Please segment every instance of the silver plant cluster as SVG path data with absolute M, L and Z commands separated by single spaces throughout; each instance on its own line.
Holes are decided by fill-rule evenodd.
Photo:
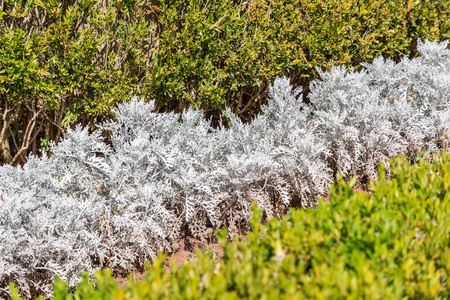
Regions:
M 444 134 L 450 134 L 450 51 L 446 49 L 449 42 L 428 42 L 422 43 L 419 39 L 418 48 L 421 56 L 411 60 L 405 57 L 397 64 L 390 59 L 376 58 L 372 64 L 364 63 L 362 72 L 348 71 L 345 67 L 335 67 L 328 73 L 319 70 L 322 80 L 313 82 L 311 88 L 310 99 L 317 129 L 316 134 L 326 141 L 327 147 L 331 153 L 329 164 L 336 174 L 341 173 L 345 176 L 360 175 L 372 180 L 377 180 L 377 164 L 402 152 L 412 158 L 425 151 L 435 151 L 443 148 L 448 142 Z
M 405 58 L 399 63 L 378 58 L 359 72 L 336 66 L 330 73 L 320 72 L 322 79 L 312 83 L 310 97 L 311 104 L 305 105 L 298 98 L 301 91 L 292 89 L 287 78 L 277 78 L 270 89 L 268 103 L 250 124 L 245 124 L 228 109 L 226 113 L 230 127 L 214 129 L 203 117 L 203 111 L 189 109 L 180 114 L 169 113 L 159 114 L 153 112 L 154 102 L 147 103 L 136 98 L 114 110 L 116 120 L 104 124 L 91 134 L 84 128 L 68 129 L 67 138 L 52 146 L 50 158 L 30 156 L 24 167 L 0 166 L 0 291 L 7 291 L 7 283 L 12 280 L 26 294 L 33 290 L 50 295 L 53 277 L 58 276 L 75 286 L 82 271 L 92 272 L 103 267 L 140 265 L 156 256 L 159 251 L 173 251 L 185 231 L 202 240 L 208 239 L 212 228 L 229 227 L 230 236 L 238 233 L 234 229 L 248 224 L 252 201 L 264 210 L 268 218 L 277 215 L 295 199 L 303 208 L 316 207 L 319 196 L 324 195 L 336 174 L 365 176 L 375 180 L 377 164 L 404 151 L 410 155 L 419 149 L 437 150 L 443 148 L 446 141 L 441 138 L 450 131 L 450 51 L 446 49 L 448 42 L 418 42 L 421 57 L 410 60 Z M 102 136 L 103 130 L 111 133 L 111 145 L 107 145 Z

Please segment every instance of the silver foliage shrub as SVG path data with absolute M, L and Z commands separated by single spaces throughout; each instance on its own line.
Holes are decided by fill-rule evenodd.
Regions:
M 91 134 L 81 126 L 68 131 L 66 139 L 51 147 L 52 157 L 30 157 L 24 168 L 0 167 L 0 192 L 3 204 L 0 208 L 0 280 L 3 289 L 10 279 L 26 293 L 34 290 L 51 295 L 51 280 L 57 275 L 74 285 L 78 282 L 80 272 L 104 267 L 141 265 L 161 251 L 172 251 L 173 244 L 186 233 L 204 240 L 208 237 L 207 228 L 230 227 L 230 235 L 236 234 L 237 220 L 245 227 L 253 200 L 270 216 L 281 214 L 282 206 L 287 207 L 294 196 L 302 207 L 316 207 L 318 198 L 332 181 L 331 171 L 326 167 L 325 158 L 329 155 L 324 143 L 313 134 L 313 126 L 303 113 L 301 101 L 295 99 L 300 91 L 291 92 L 287 78 L 279 78 L 271 89 L 269 103 L 251 124 L 243 124 L 232 112 L 227 113 L 231 127 L 215 129 L 203 117 L 203 112 L 190 109 L 180 114 L 158 114 L 153 112 L 154 102 L 146 103 L 135 98 L 114 110 L 115 120 L 104 124 Z M 111 146 L 107 145 L 102 138 L 102 129 L 111 132 Z
M 8 281 L 14 281 L 26 294 L 35 291 L 50 295 L 52 279 L 57 275 L 76 286 L 81 271 L 117 266 L 127 268 L 153 258 L 160 251 L 173 251 L 174 243 L 188 233 L 204 241 L 208 236 L 208 229 L 228 226 L 231 237 L 238 233 L 237 224 L 246 225 L 253 200 L 264 210 L 268 218 L 279 214 L 294 201 L 303 208 L 316 207 L 318 197 L 324 194 L 337 173 L 365 175 L 372 179 L 376 176 L 376 164 L 403 151 L 413 157 L 417 148 L 432 149 L 442 148 L 446 141 L 440 140 L 445 133 L 450 133 L 449 96 L 450 55 L 446 43 L 419 42 L 421 57 L 410 60 L 406 58 L 399 64 L 379 58 L 359 72 L 349 71 L 343 67 L 336 67 L 329 73 L 321 72 L 322 80 L 311 84 L 310 105 L 303 105 L 298 98 L 300 91 L 292 89 L 287 78 L 277 78 L 270 89 L 268 103 L 250 124 L 245 124 L 230 111 L 225 112 L 230 128 L 214 128 L 203 117 L 203 112 L 190 109 L 180 114 L 169 113 L 157 114 L 153 112 L 154 104 L 133 98 L 130 103 L 119 105 L 114 111 L 116 120 L 104 123 L 93 134 L 80 127 L 68 131 L 66 139 L 51 147 L 52 157 L 30 157 L 25 167 L 0 166 L 0 289 L 6 290 Z M 110 131 L 111 145 L 107 145 L 102 137 L 102 131 Z
M 269 217 L 281 207 L 288 206 L 293 195 L 298 197 L 303 208 L 316 207 L 318 196 L 323 194 L 331 181 L 331 170 L 326 166 L 325 162 L 328 152 L 323 142 L 313 134 L 314 129 L 304 113 L 299 112 L 303 106 L 300 100 L 296 100 L 299 94 L 298 90 L 291 91 L 288 78 L 278 78 L 270 89 L 268 105 L 262 108 L 263 114 L 254 119 L 250 124 L 243 124 L 240 119 L 228 112 L 231 126 L 230 130 L 220 130 L 220 137 L 217 142 L 226 170 L 225 176 L 222 181 L 223 187 L 222 192 L 226 192 L 227 205 L 237 205 L 238 210 L 223 211 L 228 214 L 230 223 L 236 218 L 233 214 L 243 217 L 249 209 L 250 200 L 255 200 L 259 206 L 265 210 Z
M 101 234 L 95 229 L 101 218 L 104 207 L 103 201 L 94 194 L 88 195 L 81 199 L 65 191 L 57 176 L 52 176 L 54 166 L 46 159 L 39 159 L 31 156 L 23 169 L 4 166 L 0 168 L 0 193 L 2 197 L 0 208 L 0 279 L 3 289 L 8 280 L 12 280 L 21 287 L 26 294 L 35 289 L 46 294 L 50 294 L 51 278 L 57 275 L 67 279 L 72 279 L 72 283 L 77 283 L 77 278 L 72 277 L 85 270 L 96 270 L 90 258 L 101 244 Z
M 450 132 L 450 52 L 446 49 L 449 42 L 428 42 L 422 43 L 419 39 L 418 48 L 421 56 L 411 60 L 405 57 L 398 65 L 390 59 L 376 58 L 372 64 L 367 63 L 363 64 L 363 70 L 357 72 L 341 67 L 335 67 L 329 73 L 320 71 L 321 79 L 312 83 L 310 97 L 315 124 L 318 129 L 316 133 L 325 140 L 332 154 L 329 161 L 332 168 L 346 176 L 365 175 L 370 179 L 376 180 L 376 167 L 378 163 L 403 151 L 412 158 L 423 151 L 436 150 L 444 145 L 443 137 Z

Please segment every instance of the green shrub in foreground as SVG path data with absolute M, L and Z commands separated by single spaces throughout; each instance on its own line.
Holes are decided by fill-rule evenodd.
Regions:
M 107 269 L 96 274 L 96 286 L 85 277 L 74 296 L 67 294 L 65 285 L 60 279 L 55 282 L 55 299 L 195 299 L 199 298 L 214 299 L 252 298 L 271 299 L 299 299 L 303 298 L 326 299 L 344 298 L 353 299 L 429 299 L 433 298 L 448 299 L 450 295 L 448 279 L 450 268 L 450 193 L 450 154 L 441 154 L 433 164 L 421 160 L 418 165 L 410 166 L 406 159 L 402 157 L 391 160 L 392 180 L 386 181 L 382 165 L 378 183 L 371 186 L 373 194 L 352 191 L 356 180 L 347 183 L 341 179 L 331 190 L 330 204 L 322 202 L 317 210 L 291 210 L 282 220 L 274 219 L 260 226 L 261 212 L 256 210 L 252 223 L 254 228 L 243 243 L 226 243 L 224 230 L 217 233 L 224 248 L 224 257 L 216 264 L 209 253 L 197 253 L 197 260 L 193 263 L 186 263 L 181 268 L 171 265 L 171 273 L 165 271 L 163 265 L 164 255 L 157 259 L 146 274 L 144 280 L 136 283 L 130 278 L 125 288 L 120 288 Z

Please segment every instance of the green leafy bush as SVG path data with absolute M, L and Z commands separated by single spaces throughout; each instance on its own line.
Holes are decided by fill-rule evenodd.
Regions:
M 307 86 L 310 80 L 318 77 L 316 67 L 329 69 L 332 65 L 345 64 L 358 67 L 360 62 L 369 61 L 380 55 L 400 58 L 399 52 L 414 55 L 416 38 L 444 39 L 449 35 L 448 20 L 450 12 L 450 1 L 405 1 L 401 0 L 373 1 L 334 0 L 242 1 L 224 0 L 218 1 L 173 0 L 161 2 L 160 10 L 161 30 L 160 41 L 152 78 L 148 78 L 155 99 L 172 99 L 182 106 L 188 104 L 205 109 L 222 108 L 224 104 L 231 107 L 235 114 L 252 117 L 256 107 L 265 99 L 268 83 L 281 73 L 289 76 L 295 85 Z
M 128 99 L 136 92 L 136 88 L 150 69 L 155 41 L 155 28 L 144 1 L 113 1 L 107 5 L 96 0 L 68 1 L 51 0 L 47 1 L 2 1 L 0 11 L 0 114 L 2 116 L 0 138 L 3 161 L 13 165 L 25 162 L 29 149 L 36 154 L 40 138 L 50 141 L 57 141 L 61 136 L 65 136 L 65 128 L 77 122 L 93 127 L 95 123 L 109 116 L 109 112 L 120 99 Z M 127 8 L 127 3 L 133 6 L 131 11 Z
M 78 122 L 92 126 L 110 116 L 110 110 L 123 99 L 130 99 L 133 94 L 156 100 L 158 111 L 180 110 L 189 106 L 205 109 L 208 115 L 218 113 L 228 106 L 238 115 L 248 120 L 252 117 L 266 97 L 268 85 L 279 74 L 289 75 L 294 85 L 307 87 L 309 82 L 318 76 L 315 67 L 328 68 L 332 65 L 345 64 L 354 67 L 379 55 L 400 57 L 400 52 L 414 57 L 416 38 L 436 40 L 450 38 L 450 1 L 358 0 L 290 0 L 286 1 L 186 0 L 164 0 L 153 3 L 142 0 L 119 0 L 109 1 L 87 0 L 48 1 L 34 0 L 24 1 L 4 0 L 0 9 L 0 126 L 0 143 L 2 160 L 12 165 L 25 162 L 28 151 L 37 152 L 40 138 L 56 141 L 65 134 L 65 128 Z
M 55 299 L 232 299 L 236 298 L 281 299 L 300 299 L 304 298 L 325 299 L 345 298 L 350 299 L 446 299 L 450 297 L 448 281 L 450 270 L 450 193 L 450 154 L 442 153 L 432 162 L 422 160 L 412 167 L 404 157 L 398 157 L 390 161 L 392 173 L 391 181 L 385 179 L 384 167 L 380 165 L 380 175 L 377 183 L 371 185 L 372 193 L 355 192 L 353 188 L 356 178 L 347 183 L 340 179 L 331 190 L 330 203 L 323 202 L 317 210 L 291 210 L 281 219 L 274 218 L 265 225 L 260 225 L 262 212 L 254 209 L 253 229 L 242 243 L 228 243 L 225 239 L 226 231 L 215 232 L 224 247 L 224 256 L 216 263 L 208 253 L 197 253 L 197 261 L 177 267 L 173 263 L 169 274 L 163 267 L 164 256 L 159 257 L 145 275 L 144 280 L 134 283 L 132 276 L 124 288 L 120 287 L 107 270 L 96 273 L 94 282 L 89 281 L 87 274 L 73 295 L 68 293 L 65 283 L 60 280 L 55 281 Z M 17 300 L 17 290 L 11 289 L 15 296 Z

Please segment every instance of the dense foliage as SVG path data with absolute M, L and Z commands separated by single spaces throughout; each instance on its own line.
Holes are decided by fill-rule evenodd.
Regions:
M 206 114 L 215 116 L 227 106 L 237 115 L 248 120 L 254 117 L 258 107 L 265 101 L 269 84 L 280 74 L 289 75 L 292 85 L 308 87 L 309 81 L 318 77 L 315 67 L 329 69 L 332 65 L 345 64 L 358 67 L 360 63 L 381 55 L 400 58 L 402 53 L 415 57 L 417 37 L 441 40 L 450 37 L 450 0 L 405 1 L 401 0 L 291 0 L 287 1 L 185 0 L 163 0 L 154 2 L 142 0 L 26 0 L 1 0 L 0 5 L 0 156 L 2 162 L 14 165 L 25 162 L 29 150 L 35 154 L 50 141 L 56 141 L 66 134 L 66 127 L 80 122 L 90 128 L 111 115 L 111 109 L 119 103 L 135 94 L 146 99 L 156 99 L 156 111 L 183 110 L 189 106 L 204 109 Z
M 311 105 L 306 105 L 299 98 L 299 90 L 292 89 L 287 78 L 278 78 L 270 88 L 268 103 L 250 124 L 243 123 L 229 108 L 226 113 L 230 128 L 214 128 L 203 117 L 203 111 L 189 109 L 180 114 L 154 112 L 155 101 L 148 103 L 136 98 L 113 109 L 115 121 L 106 122 L 91 134 L 81 126 L 68 130 L 66 138 L 51 146 L 51 157 L 30 156 L 24 167 L 0 166 L 0 277 L 1 289 L 11 280 L 26 292 L 51 293 L 51 283 L 56 274 L 74 286 L 80 281 L 79 272 L 86 270 L 92 272 L 104 266 L 126 268 L 140 265 L 156 256 L 159 251 L 174 251 L 173 244 L 188 234 L 204 241 L 213 228 L 248 228 L 252 200 L 270 218 L 283 212 L 287 206 L 296 205 L 303 208 L 316 207 L 319 196 L 325 193 L 333 179 L 334 174 L 357 175 L 374 179 L 374 166 L 383 160 L 390 171 L 388 158 L 404 152 L 411 162 L 420 156 L 429 157 L 441 149 L 448 149 L 450 118 L 450 51 L 446 49 L 448 42 L 418 42 L 418 49 L 422 55 L 412 60 L 405 58 L 399 64 L 379 58 L 372 64 L 366 64 L 361 72 L 348 72 L 336 67 L 329 73 L 322 73 L 323 80 L 314 82 L 311 87 Z M 111 141 L 107 144 L 102 136 L 103 131 L 109 132 Z M 229 238 L 233 237 L 237 231 L 229 230 Z
M 65 283 L 58 278 L 54 284 L 55 299 L 302 299 L 448 299 L 450 295 L 449 277 L 450 273 L 450 189 L 450 155 L 446 151 L 426 161 L 422 159 L 413 166 L 405 156 L 400 156 L 390 161 L 392 178 L 386 181 L 384 166 L 380 165 L 379 181 L 371 187 L 372 193 L 354 192 L 355 179 L 348 183 L 341 179 L 331 188 L 330 203 L 320 203 L 318 210 L 291 210 L 281 219 L 275 218 L 264 225 L 260 224 L 262 213 L 259 209 L 253 211 L 252 230 L 242 243 L 226 242 L 226 231 L 216 232 L 224 248 L 224 256 L 215 262 L 213 253 L 197 253 L 196 261 L 185 263 L 179 268 L 173 263 L 169 272 L 164 269 L 164 255 L 157 258 L 152 267 L 148 267 L 143 280 L 136 282 L 130 277 L 125 287 L 120 287 L 107 269 L 97 273 L 93 282 L 86 275 L 75 292 L 70 294 Z M 14 299 L 19 299 L 16 289 Z
M 371 64 L 363 63 L 363 69 L 359 72 L 349 71 L 343 66 L 333 67 L 331 72 L 320 72 L 322 80 L 313 82 L 309 96 L 314 116 L 314 123 L 318 126 L 317 134 L 328 142 L 328 147 L 332 154 L 330 158 L 331 168 L 347 176 L 360 175 L 373 180 L 377 178 L 376 166 L 380 162 L 403 152 L 413 161 L 418 155 L 443 148 L 447 142 L 444 135 L 450 133 L 450 51 L 446 50 L 448 43 L 422 43 L 419 39 L 418 48 L 421 56 L 411 60 L 405 57 L 398 63 L 378 57 Z

